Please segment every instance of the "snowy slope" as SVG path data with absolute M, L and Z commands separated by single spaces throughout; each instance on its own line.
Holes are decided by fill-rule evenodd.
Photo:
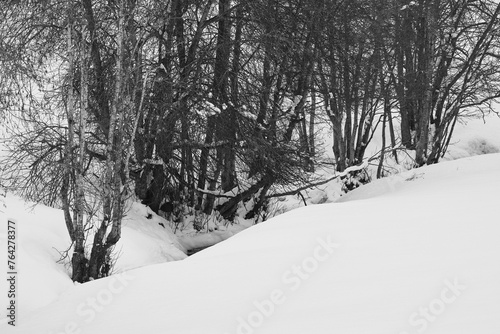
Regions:
M 480 155 L 500 152 L 500 114 L 490 113 L 480 118 L 462 118 L 457 122 L 447 151 L 441 161 L 447 161 Z M 329 203 L 337 201 L 340 197 L 346 195 L 342 189 L 342 182 L 339 178 L 315 188 L 306 190 L 301 193 L 308 205 L 323 203 Z M 400 151 L 398 165 L 389 153 L 385 158 L 386 171 L 391 174 L 395 174 L 413 168 L 414 151 Z M 279 214 L 305 205 L 301 196 L 287 196 L 271 203 L 271 210 Z M 382 147 L 381 125 L 379 126 L 366 151 L 365 158 L 369 158 L 378 155 Z M 325 157 L 334 160 L 332 148 L 333 142 L 332 133 L 325 130 L 323 134 L 326 145 L 324 145 Z M 334 169 L 325 166 L 324 170 L 317 170 L 318 174 L 326 180 L 336 173 Z M 378 161 L 371 161 L 368 172 L 372 179 L 376 179 Z M 390 136 L 387 128 L 386 138 Z M 395 128 L 399 127 L 396 121 Z M 500 105 L 495 109 L 500 110 Z
M 446 160 L 452 160 L 472 156 L 500 152 L 500 116 L 492 113 L 481 118 L 470 119 L 466 122 L 459 122 L 455 127 L 452 140 L 444 158 Z
M 69 249 L 71 242 L 65 225 L 62 211 L 40 205 L 36 206 L 25 202 L 14 196 L 9 195 L 1 197 L 0 216 L 2 223 L 0 230 L 0 237 L 1 261 L 7 263 L 7 219 L 15 220 L 17 227 L 17 262 L 19 274 L 19 289 L 18 302 L 20 314 L 24 315 L 48 304 L 56 299 L 63 293 L 72 289 L 74 285 L 69 276 L 69 259 L 57 263 L 62 257 L 61 253 Z M 179 243 L 164 220 L 166 229 L 157 224 L 163 219 L 155 215 L 150 219 L 146 219 L 148 211 L 145 206 L 134 203 L 128 211 L 123 223 L 122 237 L 115 248 L 115 252 L 121 255 L 114 266 L 114 272 L 121 272 L 134 268 L 156 263 L 185 259 L 184 248 Z M 1 305 L 6 305 L 6 282 L 3 278 L 0 282 L 0 299 Z M 0 310 L 0 318 L 5 318 L 5 309 L 3 306 Z
M 500 221 L 498 214 L 500 179 L 500 153 L 442 163 L 374 182 L 351 193 L 340 202 L 298 209 L 246 230 L 223 242 L 182 261 L 152 265 L 68 289 L 53 303 L 31 314 L 21 314 L 18 327 L 13 328 L 5 324 L 0 325 L 0 333 L 177 333 L 207 334 L 212 333 L 285 333 L 289 334 L 320 333 L 360 333 L 401 334 L 426 333 L 454 334 L 467 333 L 500 334 Z

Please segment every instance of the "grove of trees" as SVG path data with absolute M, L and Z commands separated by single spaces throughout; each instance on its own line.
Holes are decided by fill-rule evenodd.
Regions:
M 187 212 L 197 215 L 217 214 L 231 222 L 243 202 L 248 208 L 245 218 L 258 220 L 269 196 L 309 185 L 322 161 L 317 127 L 328 125 L 332 130 L 335 167 L 339 172 L 364 162 L 366 148 L 377 130 L 382 134 L 383 147 L 378 156 L 378 176 L 384 175 L 384 159 L 391 155 L 396 161 L 401 150 L 413 151 L 415 167 L 438 162 L 448 147 L 455 124 L 460 117 L 487 112 L 500 94 L 500 4 L 490 0 L 141 0 L 33 0 L 25 1 L 3 1 L 0 5 L 0 111 L 8 135 L 4 145 L 11 150 L 2 159 L 2 185 L 16 189 L 29 199 L 62 208 L 73 245 L 72 265 L 74 281 L 82 282 L 108 275 L 111 262 L 110 252 L 119 239 L 127 199 L 135 196 L 155 210 L 171 211 L 174 221 Z M 90 225 L 94 230 L 91 251 L 86 251 L 86 236 Z

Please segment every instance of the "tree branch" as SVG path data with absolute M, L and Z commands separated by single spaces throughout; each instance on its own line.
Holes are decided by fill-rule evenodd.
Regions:
M 301 192 L 301 191 L 316 187 L 327 183 L 335 179 L 344 177 L 352 172 L 359 171 L 367 167 L 368 165 L 368 160 L 364 160 L 363 163 L 357 166 L 353 166 L 346 169 L 342 172 L 328 179 L 306 185 L 290 191 L 281 193 L 273 194 L 266 197 L 268 198 L 272 198 L 286 196 L 295 195 Z

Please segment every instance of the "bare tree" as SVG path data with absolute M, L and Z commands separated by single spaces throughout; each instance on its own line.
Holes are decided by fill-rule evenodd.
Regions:
M 406 1 L 396 1 L 394 9 L 395 17 L 395 57 L 397 68 L 396 91 L 401 113 L 401 133 L 403 145 L 416 150 L 416 164 L 436 163 L 445 151 L 451 137 L 454 125 L 462 111 L 476 107 L 487 106 L 490 101 L 499 97 L 498 90 L 491 88 L 498 87 L 498 77 L 493 69 L 494 63 L 491 54 L 498 48 L 496 32 L 498 25 L 499 4 L 484 0 L 479 2 L 463 1 L 425 1 L 418 4 Z

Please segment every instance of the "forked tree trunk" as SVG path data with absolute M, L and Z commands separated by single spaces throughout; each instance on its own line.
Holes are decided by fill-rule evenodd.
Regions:
M 125 189 L 121 179 L 123 172 L 122 168 L 123 156 L 124 127 L 123 126 L 124 113 L 122 101 L 123 86 L 124 60 L 125 52 L 124 48 L 125 38 L 125 0 L 121 0 L 118 29 L 118 57 L 116 67 L 115 88 L 113 101 L 110 114 L 108 139 L 106 146 L 106 159 L 105 172 L 103 186 L 103 218 L 94 238 L 89 262 L 89 266 L 87 274 L 85 278 L 89 280 L 109 275 L 109 259 L 111 248 L 119 241 L 121 234 L 121 222 L 123 214 L 123 206 L 124 200 L 122 190 Z M 106 235 L 110 225 L 112 230 Z

